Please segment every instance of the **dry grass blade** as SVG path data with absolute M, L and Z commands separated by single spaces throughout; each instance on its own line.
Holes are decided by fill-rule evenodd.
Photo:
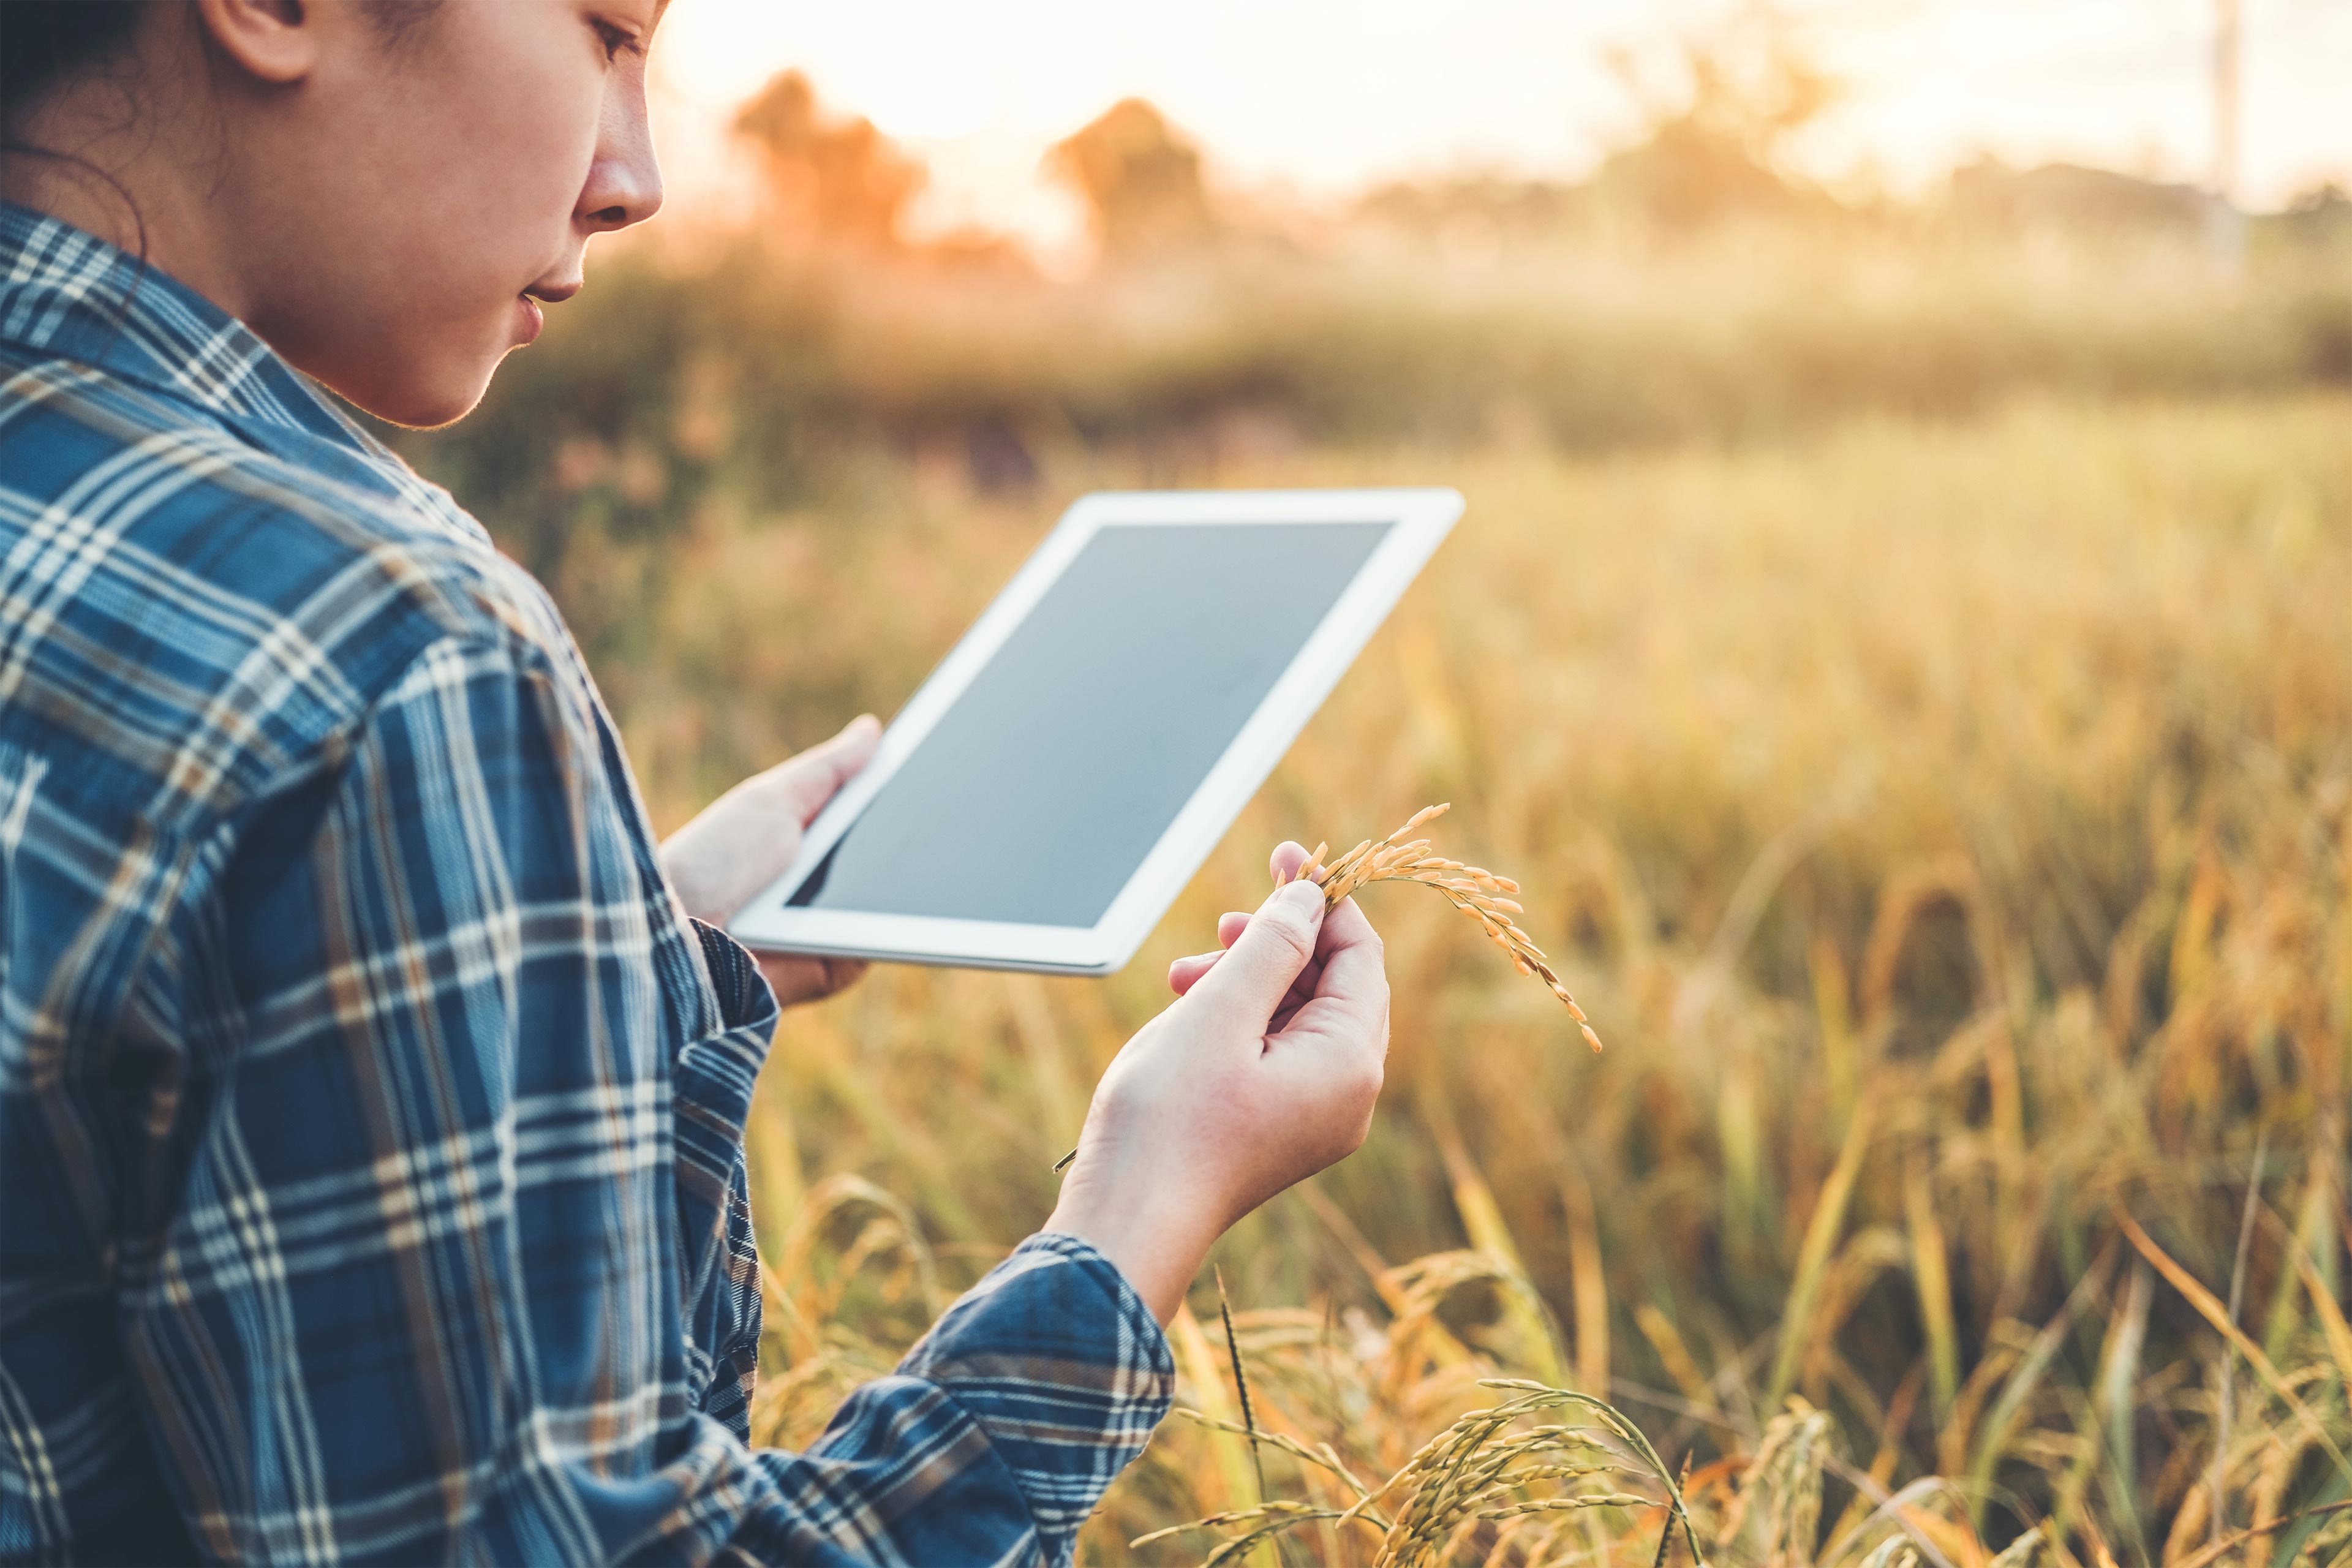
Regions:
M 1486 934 L 1509 955 L 1519 972 L 1540 980 L 1566 1007 L 1596 1053 L 1603 1046 L 1574 996 L 1548 963 L 1548 956 L 1512 919 L 1525 910 L 1510 895 L 1519 892 L 1518 883 L 1478 868 L 1434 855 L 1429 838 L 1411 838 L 1415 830 L 1450 809 L 1450 802 L 1423 807 L 1394 832 L 1378 841 L 1366 840 L 1326 865 L 1322 859 L 1328 846 L 1319 844 L 1296 874 L 1323 888 L 1328 908 L 1364 888 L 1380 881 L 1411 881 L 1434 889 L 1454 906 L 1479 922 Z
M 2206 1568 L 2229 1552 L 2249 1542 L 2280 1531 L 2291 1525 L 2305 1520 L 2334 1515 L 2352 1509 L 2352 1500 L 2344 1500 L 2309 1508 L 2286 1518 L 2273 1521 L 2217 1541 L 2192 1555 L 2181 1559 L 2173 1568 Z
M 2114 1220 L 2130 1241 L 2181 1294 L 2240 1352 L 2274 1394 L 2313 1429 L 2321 1446 L 2347 1479 L 2352 1479 L 2352 1460 L 2329 1435 L 2327 1429 L 2302 1401 L 2262 1350 L 2231 1321 L 2224 1304 L 2159 1247 L 2128 1214 L 2118 1208 L 2113 1210 Z
M 1135 1538 L 1128 1543 L 1132 1550 L 1202 1529 L 1243 1523 L 1255 1528 L 1220 1545 L 1208 1562 L 1223 1562 L 1295 1524 L 1339 1518 L 1338 1510 L 1292 1501 L 1275 1501 L 1160 1529 Z
M 1221 1265 L 1214 1269 L 1222 1324 L 1236 1387 L 1244 1434 L 1250 1440 L 1250 1451 L 1261 1497 L 1265 1497 L 1265 1484 L 1263 1458 L 1257 1447 L 1258 1435 L 1248 1383 L 1244 1367 Z
M 2334 1300 L 2328 1284 L 2306 1251 L 2290 1234 L 2288 1252 L 2310 1295 L 2327 1345 L 2348 1398 L 2352 1400 L 2352 1322 L 2348 1322 L 2344 1309 Z
M 1369 1499 L 1369 1491 L 1328 1442 L 1311 1449 L 1292 1436 L 1220 1419 L 1181 1405 L 1171 1412 L 1173 1416 L 1204 1427 L 1247 1437 L 1254 1443 L 1268 1446 L 1330 1473 L 1349 1488 L 1360 1501 Z M 1374 1509 L 1363 1516 L 1369 1521 L 1378 1519 L 1381 1529 L 1387 1528 L 1387 1522 Z

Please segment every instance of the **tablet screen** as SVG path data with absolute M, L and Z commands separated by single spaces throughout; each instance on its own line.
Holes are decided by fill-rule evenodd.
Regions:
M 787 901 L 801 907 L 1080 928 L 1097 923 L 1394 523 L 1126 524 L 1100 528 Z

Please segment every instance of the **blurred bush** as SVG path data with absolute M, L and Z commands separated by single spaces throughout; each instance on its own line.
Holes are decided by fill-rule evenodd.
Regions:
M 2158 233 L 1990 234 L 1946 213 L 1891 217 L 1846 213 L 1832 235 L 1803 226 L 1731 222 L 1696 239 L 1570 231 L 1459 257 L 1460 213 L 1411 245 L 1387 232 L 1394 195 L 1321 243 L 1131 258 L 1074 285 L 1004 269 L 777 248 L 746 237 L 680 256 L 637 245 L 606 257 L 582 297 L 552 312 L 543 342 L 506 366 L 481 410 L 450 430 L 394 438 L 460 492 L 530 567 L 551 578 L 590 537 L 625 552 L 683 526 L 714 496 L 759 511 L 842 492 L 895 463 L 949 467 L 982 491 L 1026 486 L 1046 461 L 1108 456 L 1172 483 L 1231 457 L 1307 445 L 1518 445 L 1572 453 L 1679 440 L 1774 437 L 1866 411 L 1959 416 L 2027 393 L 2169 398 L 2352 383 L 2352 263 L 2300 238 L 2263 245 L 2243 278 L 2217 271 L 2193 241 Z

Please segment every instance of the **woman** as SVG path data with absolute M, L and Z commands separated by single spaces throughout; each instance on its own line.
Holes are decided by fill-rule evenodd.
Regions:
M 843 970 L 751 958 L 719 932 L 733 907 L 790 861 L 802 825 L 872 751 L 871 720 L 732 791 L 664 845 L 653 840 L 612 729 L 553 607 L 465 513 L 339 413 L 313 382 L 389 420 L 439 425 L 472 407 L 498 362 L 579 287 L 587 239 L 650 218 L 660 202 L 643 89 L 659 0 L 8 0 L 0 27 L 0 1557 L 156 1562 L 189 1557 L 957 1563 L 1067 1559 L 1076 1528 L 1165 1410 L 1172 1372 L 1161 1330 L 1213 1238 L 1243 1213 L 1360 1142 L 1380 1083 L 1388 1004 L 1378 941 L 1358 910 L 1297 886 L 1219 925 L 1226 951 L 1174 965 L 1175 1003 L 1126 1046 L 1095 1095 L 1076 1164 L 1045 1226 L 950 1310 L 895 1373 L 859 1391 L 805 1455 L 746 1447 L 759 1312 L 740 1134 L 777 1008 L 845 983 Z

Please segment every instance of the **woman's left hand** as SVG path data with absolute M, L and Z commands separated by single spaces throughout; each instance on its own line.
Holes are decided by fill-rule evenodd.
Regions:
M 863 714 L 835 737 L 734 786 L 666 840 L 659 850 L 662 868 L 690 915 L 721 928 L 741 907 L 788 868 L 800 848 L 805 828 L 832 796 L 870 760 L 882 729 L 877 718 Z M 864 962 L 763 952 L 757 958 L 781 1005 L 820 1000 L 851 984 L 866 969 Z

